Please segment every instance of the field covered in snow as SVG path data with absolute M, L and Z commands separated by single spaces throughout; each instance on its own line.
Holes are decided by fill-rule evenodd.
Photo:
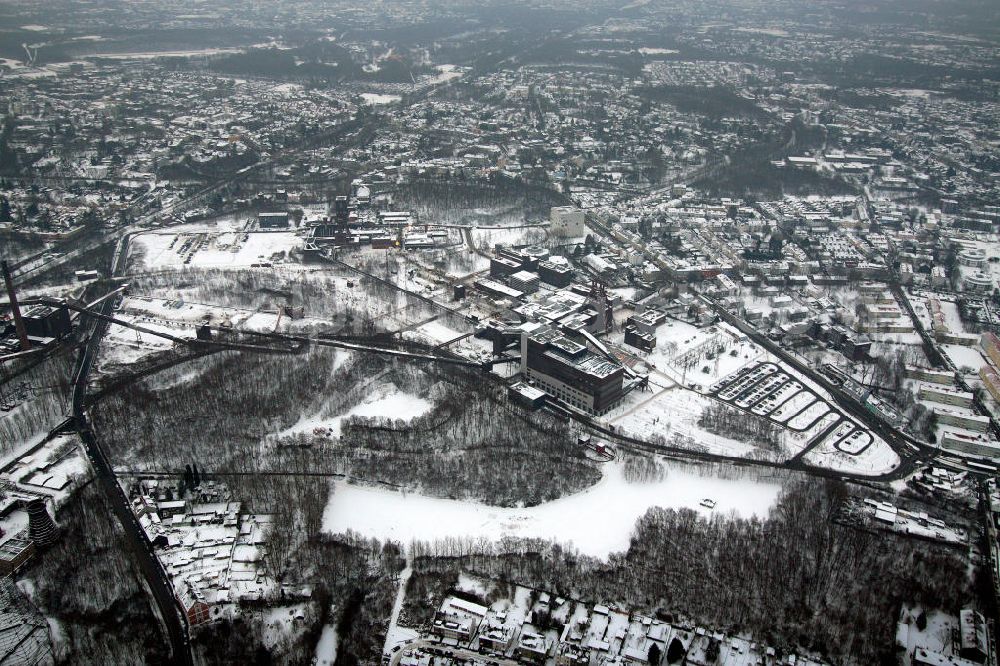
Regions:
M 138 235 L 133 238 L 132 256 L 141 257 L 145 270 L 179 269 L 185 267 L 238 268 L 249 267 L 254 264 L 279 261 L 302 245 L 302 239 L 293 232 L 245 232 L 206 227 L 204 231 L 176 232 L 152 232 Z
M 672 387 L 652 394 L 636 392 L 630 394 L 623 405 L 610 413 L 606 420 L 613 424 L 618 432 L 648 441 L 660 441 L 696 450 L 704 450 L 723 455 L 736 456 L 746 456 L 758 450 L 753 444 L 734 440 L 711 433 L 698 426 L 699 418 L 706 407 L 712 402 L 710 398 L 681 387 Z
M 657 348 L 643 357 L 647 364 L 675 380 L 687 384 L 696 383 L 706 386 L 750 364 L 763 359 L 764 351 L 726 324 L 721 324 L 707 328 L 700 328 L 681 321 L 669 320 L 656 330 Z
M 390 383 L 376 386 L 365 397 L 360 404 L 356 405 L 343 414 L 332 416 L 325 416 L 321 413 L 301 416 L 297 423 L 290 428 L 273 435 L 276 439 L 302 433 L 307 434 L 322 431 L 329 436 L 340 437 L 342 420 L 351 416 L 368 417 L 385 417 L 405 421 L 409 421 L 428 412 L 434 406 L 431 402 L 423 398 L 401 391 L 394 385 Z
M 627 483 L 619 465 L 608 465 L 601 481 L 587 490 L 536 506 L 525 508 L 500 508 L 467 501 L 450 500 L 335 482 L 323 519 L 323 530 L 334 535 L 349 530 L 365 536 L 407 544 L 415 540 L 432 541 L 449 538 L 484 538 L 497 541 L 506 536 L 549 539 L 572 545 L 585 554 L 601 558 L 627 549 L 636 520 L 651 507 L 690 508 L 708 516 L 712 511 L 699 505 L 704 498 L 717 501 L 716 512 L 765 517 L 780 493 L 781 485 L 747 480 L 727 480 L 709 476 L 701 476 L 670 466 L 663 481 L 647 483 Z
M 900 458 L 892 448 L 882 439 L 872 434 L 870 444 L 856 455 L 839 450 L 836 446 L 838 438 L 833 432 L 803 457 L 803 461 L 810 465 L 838 471 L 874 476 L 890 472 L 899 466 Z M 842 444 L 846 449 L 850 444 Z

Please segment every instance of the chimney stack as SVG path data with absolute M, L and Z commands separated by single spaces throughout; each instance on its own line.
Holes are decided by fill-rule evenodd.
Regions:
M 16 330 L 20 344 L 20 351 L 26 351 L 30 350 L 31 346 L 22 317 L 18 303 L 12 277 L 9 268 L 8 264 L 4 259 L 0 264 L 14 319 Z
M 58 529 L 47 510 L 45 500 L 39 498 L 28 501 L 26 507 L 29 520 L 29 538 L 40 548 L 54 543 L 58 537 Z

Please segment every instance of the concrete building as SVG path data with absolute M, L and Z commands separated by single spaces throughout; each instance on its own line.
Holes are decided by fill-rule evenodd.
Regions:
M 1000 445 L 985 434 L 957 428 L 941 428 L 940 447 L 951 452 L 967 455 L 994 459 L 1000 457 Z
M 935 407 L 933 410 L 939 424 L 954 426 L 980 433 L 984 433 L 988 430 L 990 423 L 989 417 L 978 415 L 970 412 L 966 412 L 942 407 Z
M 945 387 L 941 385 L 927 384 L 921 384 L 918 390 L 918 394 L 920 399 L 942 404 L 966 408 L 971 408 L 973 404 L 973 393 L 962 391 L 956 388 Z
M 549 647 L 544 636 L 526 629 L 523 629 L 519 638 L 515 653 L 519 660 L 529 663 L 536 664 L 544 664 L 548 656 Z
M 990 653 L 987 624 L 983 615 L 970 608 L 960 610 L 960 644 L 959 655 L 964 658 L 980 664 L 985 663 Z
M 289 227 L 289 215 L 286 210 L 281 212 L 263 212 L 258 214 L 258 224 L 261 229 L 277 229 Z
M 982 334 L 980 341 L 980 346 L 989 358 L 994 367 L 1000 367 L 1000 338 L 992 332 L 987 332 Z
M 988 294 L 993 291 L 995 283 L 992 277 L 987 273 L 982 271 L 978 271 L 963 278 L 963 288 L 965 292 L 980 294 Z
M 950 371 L 943 371 L 917 366 L 907 365 L 905 368 L 905 376 L 910 379 L 915 379 L 926 382 L 945 385 L 953 385 L 955 381 L 955 373 Z
M 510 399 L 531 409 L 537 409 L 544 405 L 546 395 L 544 391 L 523 382 L 518 382 L 508 387 L 508 395 Z
M 509 283 L 511 287 L 524 293 L 528 294 L 536 292 L 539 288 L 540 278 L 538 274 L 527 271 L 520 271 L 510 276 Z
M 991 365 L 984 365 L 980 370 L 980 376 L 986 389 L 997 402 L 1000 403 L 1000 375 Z

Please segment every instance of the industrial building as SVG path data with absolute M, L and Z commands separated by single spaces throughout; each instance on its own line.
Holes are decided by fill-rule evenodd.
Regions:
M 58 307 L 43 305 L 38 305 L 28 310 L 24 315 L 24 323 L 28 336 L 36 338 L 60 338 L 69 333 L 72 327 L 67 306 Z
M 559 288 L 566 287 L 570 285 L 573 279 L 575 272 L 563 257 L 553 257 L 548 260 L 538 262 L 538 274 L 541 280 L 546 283 Z
M 263 212 L 258 214 L 258 224 L 261 229 L 280 229 L 289 227 L 289 215 L 286 210 L 281 212 Z
M 543 327 L 534 333 L 522 333 L 521 343 L 522 375 L 548 393 L 579 409 L 601 416 L 614 408 L 623 396 L 624 370 L 621 365 L 591 351 L 585 345 L 568 338 L 555 328 Z
M 522 270 L 510 276 L 509 284 L 513 288 L 527 294 L 533 293 L 538 290 L 540 281 L 538 274 Z

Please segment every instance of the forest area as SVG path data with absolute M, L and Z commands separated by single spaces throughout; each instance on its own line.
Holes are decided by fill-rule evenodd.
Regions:
M 179 470 L 193 461 L 207 472 L 320 471 L 398 487 L 415 488 L 436 496 L 477 499 L 493 505 L 536 504 L 596 484 L 600 472 L 580 454 L 567 424 L 548 414 L 524 412 L 509 405 L 506 398 L 472 371 L 421 365 L 377 356 L 318 348 L 295 356 L 221 354 L 191 361 L 183 374 L 191 379 L 166 385 L 147 378 L 127 393 L 110 396 L 96 408 L 95 423 L 116 463 L 134 469 Z M 348 414 L 378 389 L 419 397 L 432 405 L 427 412 L 405 422 Z M 294 428 L 301 418 L 321 425 L 339 419 L 339 434 L 333 435 L 327 427 Z
M 39 439 L 70 414 L 70 380 L 73 370 L 74 358 L 72 354 L 63 353 L 46 359 L 34 367 L 18 375 L 0 388 L 0 396 L 6 405 L 14 407 L 9 411 L 0 413 L 0 455 L 7 454 L 19 445 L 33 439 Z
M 350 534 L 331 537 L 321 532 L 322 518 L 332 487 L 326 477 L 302 474 L 327 473 L 441 497 L 471 498 L 495 505 L 536 504 L 595 484 L 601 473 L 577 451 L 567 425 L 547 415 L 522 412 L 513 408 L 474 372 L 423 366 L 379 357 L 319 348 L 294 357 L 222 353 L 173 368 L 164 376 L 145 379 L 126 394 L 107 396 L 95 409 L 95 427 L 116 465 L 131 469 L 177 470 L 179 479 L 185 464 L 196 463 L 204 479 L 230 471 L 249 474 L 220 476 L 249 511 L 274 515 L 265 550 L 266 569 L 279 580 L 296 580 L 304 575 L 322 599 L 340 600 L 334 615 L 325 601 L 316 607 L 309 626 L 338 622 L 345 663 L 376 660 L 395 591 L 394 580 L 402 565 L 398 546 L 377 544 Z M 213 628 L 202 646 L 208 663 L 227 663 L 216 651 L 220 645 L 237 645 L 249 662 L 267 653 L 302 656 L 310 639 L 286 642 L 272 651 L 244 640 L 259 635 L 250 619 Z M 382 386 L 427 400 L 430 410 L 408 421 L 346 414 Z M 323 429 L 306 428 L 291 432 L 302 417 L 321 423 L 341 416 L 339 438 Z M 289 472 L 281 475 L 259 475 L 258 471 Z
M 32 602 L 58 625 L 53 648 L 58 664 L 168 664 L 165 638 L 156 628 L 160 626 L 154 616 L 126 538 L 99 486 L 91 482 L 77 492 L 59 511 L 56 517 L 62 531 L 61 538 L 23 571 L 21 576 L 30 583 Z
M 855 194 L 859 188 L 847 181 L 810 170 L 802 170 L 787 166 L 780 168 L 771 163 L 793 155 L 801 155 L 811 150 L 824 147 L 826 141 L 825 128 L 807 126 L 798 118 L 778 130 L 770 133 L 755 144 L 728 156 L 725 162 L 713 168 L 694 182 L 693 186 L 713 196 L 738 196 L 750 199 L 778 199 L 787 194 L 815 194 L 828 195 Z
M 738 441 L 753 442 L 755 446 L 777 453 L 783 453 L 782 439 L 783 429 L 767 419 L 720 403 L 712 403 L 705 408 L 698 420 L 698 425 L 709 432 Z
M 393 192 L 394 205 L 416 211 L 422 221 L 444 224 L 498 226 L 514 226 L 548 218 L 550 207 L 566 204 L 558 193 L 544 187 L 527 185 L 496 176 L 490 183 L 456 180 L 414 180 L 398 187 Z
M 786 653 L 809 650 L 839 664 L 894 664 L 893 639 L 897 614 L 902 602 L 914 602 L 955 613 L 975 595 L 963 554 L 935 544 L 849 528 L 831 520 L 848 490 L 840 481 L 798 478 L 787 482 L 781 498 L 766 520 L 717 515 L 708 519 L 689 509 L 650 509 L 638 522 L 627 552 L 612 555 L 607 562 L 586 557 L 558 544 L 534 541 L 424 543 L 413 545 L 414 586 L 434 588 L 434 576 L 451 581 L 462 570 L 482 576 L 526 585 L 594 603 L 614 603 L 657 615 L 666 621 L 705 626 L 725 632 L 746 632 Z
M 709 87 L 660 85 L 639 90 L 643 97 L 652 101 L 669 103 L 683 113 L 693 113 L 715 119 L 727 117 L 747 117 L 766 125 L 774 122 L 774 117 L 751 100 L 744 97 L 723 86 Z

